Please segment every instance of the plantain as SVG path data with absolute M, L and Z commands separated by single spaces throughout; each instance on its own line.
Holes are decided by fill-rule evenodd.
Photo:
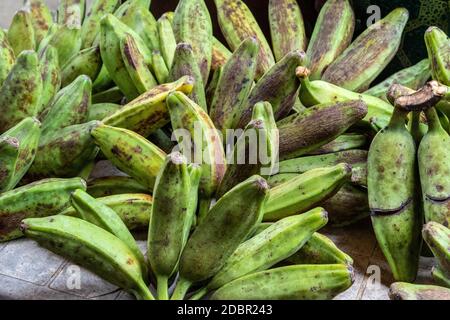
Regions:
M 139 299 L 155 300 L 144 282 L 142 270 L 138 261 L 134 254 L 123 241 L 107 231 L 90 223 L 80 219 L 66 216 L 55 216 L 46 218 L 25 219 L 21 224 L 21 228 L 26 236 L 36 241 L 42 246 L 57 254 L 61 255 L 86 268 L 108 281 L 132 293 Z
M 95 142 L 100 148 L 104 155 L 118 168 L 122 171 L 128 174 L 150 190 L 152 190 L 157 176 L 164 163 L 165 153 L 156 146 L 151 143 L 143 137 L 129 130 L 113 127 L 103 124 L 92 130 L 92 135 Z
M 101 69 L 100 72 L 97 77 L 93 82 L 93 92 L 96 93 L 101 92 L 110 88 L 114 87 L 114 83 L 110 76 L 109 75 L 108 71 L 104 64 L 103 64 Z
M 357 92 L 362 92 L 367 90 L 371 84 L 391 61 L 395 56 L 401 43 L 403 31 L 408 21 L 409 15 L 408 11 L 404 8 L 397 8 L 381 20 L 371 25 L 327 68 L 322 77 L 323 80 L 332 83 L 349 90 Z
M 132 6 L 136 5 L 136 4 L 145 8 L 145 9 L 149 9 L 149 8 L 151 4 L 151 0 L 125 0 L 127 1 L 122 1 L 122 4 L 117 9 L 114 13 L 115 17 L 122 18 Z
M 95 93 L 92 97 L 92 103 L 96 104 L 103 103 L 112 103 L 121 104 L 125 98 L 121 90 L 117 87 L 113 87 L 102 92 Z
M 351 267 L 339 264 L 333 264 L 329 265 L 299 265 L 276 268 L 251 274 L 233 281 L 218 289 L 211 297 L 212 300 L 320 300 L 331 299 L 338 294 L 348 289 L 354 283 L 354 273 Z M 302 278 L 302 282 L 297 280 Z
M 232 53 L 229 49 L 216 38 L 213 35 L 212 46 L 212 54 L 211 69 L 214 71 L 223 66 L 224 66 L 228 59 L 231 57 Z
M 450 289 L 445 288 L 437 286 L 429 285 L 420 285 L 402 282 L 397 282 L 390 285 L 389 296 L 391 300 L 450 300 Z
M 211 65 L 212 55 L 212 44 L 213 30 L 211 18 L 207 7 L 204 0 L 180 0 L 174 13 L 173 22 L 173 30 L 177 43 L 187 43 L 192 46 L 193 54 L 203 79 L 203 84 L 208 82 Z
M 205 89 L 205 93 L 206 105 L 209 106 L 210 110 L 210 118 L 212 115 L 211 110 L 212 112 L 211 105 L 213 100 L 217 89 L 219 80 L 223 71 L 223 67 L 220 67 L 214 71 L 212 75 L 211 79 Z M 215 124 L 216 126 L 217 128 L 217 124 Z
M 15 54 L 8 41 L 7 35 L 4 31 L 0 29 L 0 86 L 2 86 L 8 75 L 12 69 L 15 63 Z
M 337 152 L 346 151 L 359 148 L 363 148 L 367 145 L 368 141 L 367 136 L 363 134 L 353 133 L 346 133 L 348 134 L 343 134 L 338 137 L 334 140 L 309 153 L 309 155 L 316 155 L 327 154 Z
M 171 22 L 167 13 L 164 14 L 158 19 L 157 24 L 158 35 L 159 35 L 160 50 L 166 64 L 167 68 L 171 68 L 172 66 L 177 44 L 177 42 Z
M 99 198 L 108 196 L 124 194 L 129 193 L 144 193 L 149 190 L 131 177 L 121 176 L 105 176 L 107 177 L 96 178 L 87 182 L 87 193 L 95 198 Z
M 262 31 L 253 15 L 245 3 L 240 0 L 214 0 L 217 10 L 217 16 L 220 28 L 228 44 L 233 51 L 237 49 L 241 43 L 241 42 L 250 37 L 254 37 L 258 41 L 260 49 L 258 57 L 258 61 L 256 75 L 256 79 L 261 78 L 272 66 L 275 63 L 272 51 Z
M 50 11 L 49 7 L 46 5 L 44 0 L 26 0 L 24 8 L 30 12 L 31 23 L 34 31 L 35 43 L 38 44 L 40 43 L 47 33 L 50 27 L 53 23 L 53 18 Z
M 148 140 L 155 144 L 163 150 L 164 152 L 169 153 L 174 149 L 176 145 L 175 141 L 172 140 L 171 132 L 167 132 L 164 128 L 156 131 L 149 136 Z
M 431 27 L 426 30 L 425 35 L 425 41 L 427 48 L 429 58 L 431 67 L 431 71 L 433 79 L 445 85 L 450 86 L 450 40 L 443 30 L 436 27 Z
M 214 91 L 210 106 L 210 116 L 216 127 L 220 131 L 225 134 L 227 129 L 232 129 L 236 128 L 241 116 L 244 111 L 247 104 L 247 100 L 252 88 L 256 70 L 259 47 L 258 42 L 253 38 L 246 38 L 240 45 L 232 55 L 228 59 L 226 63 L 220 70 L 220 75 L 217 81 L 216 89 Z
M 36 46 L 35 36 L 30 12 L 23 10 L 18 10 L 14 16 L 10 26 L 8 30 L 8 41 L 12 48 L 17 57 L 22 51 L 35 50 Z
M 42 88 L 42 92 L 40 96 L 37 114 L 40 117 L 42 117 L 43 113 L 47 112 L 49 107 L 58 91 L 60 90 L 62 82 L 57 50 L 52 46 L 48 46 L 42 54 L 43 55 L 40 61 L 41 63 Z
M 264 208 L 264 221 L 276 221 L 283 218 L 309 210 L 322 201 L 336 194 L 345 182 L 349 182 L 351 178 L 351 169 L 349 165 L 343 163 L 332 167 L 325 168 L 313 169 L 271 189 L 268 196 L 267 202 Z
M 311 79 L 316 80 L 320 79 L 325 71 L 351 43 L 355 27 L 355 16 L 349 0 L 330 0 L 325 3 L 321 10 L 307 49 L 307 57 L 311 71 Z
M 66 25 L 75 27 L 80 28 L 83 23 L 85 15 L 86 9 L 86 0 L 60 0 L 57 10 L 57 19 L 58 23 L 62 25 Z
M 100 72 L 101 71 L 102 63 L 100 52 L 100 48 L 98 47 L 93 47 L 82 50 L 77 54 L 71 58 L 69 62 L 64 65 L 61 70 L 62 86 L 64 87 L 72 83 L 75 79 L 81 75 L 84 75 L 88 77 L 92 80 L 95 80 Z
M 122 106 L 117 104 L 111 103 L 100 103 L 98 104 L 93 104 L 89 106 L 88 112 L 87 121 L 91 121 L 96 120 L 101 121 L 106 118 L 110 116 L 118 111 L 122 108 Z
M 24 51 L 18 56 L 15 64 L 0 90 L 0 108 L 2 111 L 2 117 L 0 117 L 0 132 L 4 132 L 12 127 L 22 120 L 28 117 L 36 116 L 38 111 L 39 99 L 42 92 L 42 81 L 39 61 L 36 53 L 31 51 Z
M 433 267 L 431 271 L 431 274 L 435 283 L 436 283 L 440 286 L 442 286 L 450 289 L 450 276 L 449 276 L 438 267 Z
M 431 221 L 424 225 L 422 232 L 423 238 L 428 245 L 436 259 L 439 267 L 447 276 L 450 276 L 450 252 L 449 248 L 450 244 L 450 230 L 443 225 L 433 221 Z
M 265 180 L 258 176 L 253 176 L 236 186 L 225 195 L 213 206 L 203 222 L 198 225 L 189 239 L 180 258 L 179 271 L 180 277 L 171 299 L 174 300 L 183 299 L 188 289 L 193 283 L 205 280 L 215 275 L 223 266 L 242 241 L 244 241 L 261 221 L 264 202 L 268 191 L 268 186 Z
M 152 68 L 156 78 L 158 81 L 158 83 L 162 84 L 167 82 L 169 77 L 169 68 L 168 68 L 164 59 L 160 51 L 155 49 L 152 53 Z
M 37 119 L 33 118 L 26 118 L 0 136 L 0 193 L 14 189 L 15 187 L 26 173 L 34 160 L 41 133 L 40 127 L 41 125 Z
M 0 197 L 0 241 L 7 241 L 21 237 L 22 233 L 19 228 L 21 220 L 25 218 L 49 216 L 59 213 L 70 205 L 70 199 L 71 193 L 78 189 L 86 189 L 86 184 L 81 178 L 74 178 L 72 179 L 48 179 L 32 183 L 1 194 Z
M 50 45 L 56 48 L 58 52 L 58 56 L 59 64 L 62 68 L 70 59 L 80 51 L 81 45 L 80 28 L 76 27 L 70 27 L 66 25 L 55 25 L 54 31 L 50 30 L 49 33 L 48 40 L 44 39 L 42 43 L 40 44 L 38 53 L 40 53 L 44 51 L 47 45 Z

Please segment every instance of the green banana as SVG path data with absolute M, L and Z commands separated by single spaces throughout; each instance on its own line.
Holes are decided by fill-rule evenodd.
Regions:
M 87 163 L 96 157 L 98 150 L 90 134 L 91 130 L 100 124 L 96 121 L 86 123 L 67 127 L 48 135 L 42 137 L 38 147 L 35 159 L 26 177 L 34 180 L 42 178 L 53 177 L 73 177 L 77 175 Z
M 153 200 L 151 196 L 146 194 L 122 194 L 103 197 L 96 199 L 101 203 L 106 205 L 117 213 L 123 221 L 129 230 L 144 229 L 149 226 L 151 211 Z M 80 217 L 76 210 L 72 206 L 59 213 L 63 215 L 76 217 Z
M 36 50 L 38 53 L 39 57 L 41 57 L 43 56 L 42 52 L 43 53 L 50 43 L 50 40 L 51 42 L 53 36 L 55 35 L 59 28 L 59 26 L 57 23 L 53 23 L 49 28 L 47 32 L 44 37 L 37 46 Z
M 431 27 L 425 31 L 425 41 L 431 66 L 431 72 L 434 80 L 438 81 L 445 85 L 450 86 L 450 40 L 443 30 L 436 27 Z
M 80 51 L 81 45 L 80 28 L 72 28 L 65 25 L 58 25 L 55 32 L 50 38 L 48 44 L 53 46 L 57 49 L 58 53 L 58 57 L 60 66 L 65 66 L 70 60 L 74 56 Z
M 210 105 L 210 116 L 217 129 L 225 133 L 227 129 L 232 129 L 236 128 L 241 116 L 244 111 L 247 104 L 247 100 L 253 85 L 253 81 L 255 77 L 259 47 L 258 42 L 253 38 L 246 38 L 240 45 L 232 55 L 228 58 L 226 63 L 221 69 L 220 75 L 217 82 L 217 87 L 214 91 L 212 101 Z
M 164 152 L 169 153 L 173 150 L 176 145 L 176 144 L 171 138 L 171 132 L 167 132 L 163 129 L 159 129 L 151 134 L 148 139 L 151 142 L 155 144 L 163 150 Z
M 21 237 L 22 233 L 19 228 L 21 220 L 25 218 L 34 217 L 50 216 L 58 213 L 69 206 L 71 193 L 78 189 L 86 189 L 86 184 L 81 178 L 74 178 L 72 179 L 49 179 L 40 181 L 11 190 L 0 195 L 0 241 L 6 241 Z
M 102 66 L 102 62 L 100 53 L 100 49 L 97 45 L 97 47 L 88 48 L 80 51 L 79 53 L 72 57 L 68 63 L 62 67 L 61 71 L 62 85 L 64 87 L 72 83 L 75 79 L 81 75 L 85 75 L 91 79 L 95 80 L 100 72 Z
M 57 20 L 59 24 L 64 25 L 80 28 L 83 23 L 85 15 L 86 9 L 86 0 L 60 0 L 57 11 Z
M 121 240 L 109 232 L 86 221 L 76 218 L 64 216 L 54 216 L 45 218 L 26 219 L 22 221 L 21 228 L 26 236 L 36 241 L 42 246 L 88 269 L 108 281 L 132 293 L 139 299 L 154 300 L 154 298 L 145 284 L 143 278 L 142 270 L 138 261 L 131 249 Z
M 221 138 L 208 115 L 203 110 L 203 109 L 181 92 L 176 91 L 169 94 L 167 98 L 167 107 L 169 111 L 173 130 L 175 131 L 175 137 L 180 145 L 183 153 L 190 163 L 197 163 L 202 165 L 202 175 L 200 185 L 200 206 L 199 219 L 202 220 L 208 212 L 212 198 L 213 198 L 226 171 L 226 160 Z M 186 133 L 190 137 L 184 137 Z M 190 139 L 190 143 L 184 139 Z M 192 144 L 187 146 L 185 144 Z
M 197 225 L 197 215 L 196 217 L 199 201 L 199 189 L 201 178 L 202 173 L 202 169 L 201 165 L 193 163 L 194 164 L 189 164 L 188 169 L 190 177 L 190 190 L 189 199 L 190 199 L 188 208 L 187 212 L 189 221 L 193 221 L 185 225 L 184 235 L 184 239 L 185 243 L 186 243 L 190 235 L 191 230 L 195 229 Z
M 275 61 L 270 47 L 262 31 L 250 10 L 244 2 L 240 0 L 214 0 L 217 10 L 217 16 L 220 28 L 227 42 L 232 50 L 236 50 L 241 43 L 243 41 L 249 37 L 253 37 L 258 41 L 260 49 L 258 59 L 256 75 L 256 79 L 260 78 L 274 65 Z
M 277 120 L 284 118 L 291 112 L 299 93 L 300 81 L 295 75 L 297 67 L 303 65 L 305 61 L 305 54 L 297 50 L 289 53 L 279 62 L 269 69 L 257 83 L 253 88 L 250 94 L 246 105 L 238 124 L 238 128 L 243 128 L 248 122 L 251 117 L 253 107 L 257 102 L 264 101 L 271 103 L 273 109 L 274 115 Z
M 422 87 L 431 76 L 430 67 L 430 59 L 425 59 L 412 66 L 399 71 L 377 85 L 372 87 L 368 90 L 364 92 L 364 94 L 373 96 L 384 100 L 388 102 L 386 95 L 388 91 L 392 84 L 397 83 L 412 89 L 417 90 Z
M 309 63 L 309 67 L 311 71 L 311 79 L 316 80 L 320 79 L 325 71 L 340 55 L 350 44 L 352 40 L 355 27 L 355 15 L 349 0 L 330 0 L 325 3 L 321 10 L 312 35 L 306 52 Z
M 446 275 L 439 267 L 433 267 L 431 273 L 432 276 L 434 281 L 435 282 L 440 286 L 442 286 L 450 289 L 450 276 Z
M 108 196 L 117 195 L 128 193 L 143 193 L 148 192 L 148 189 L 137 182 L 137 181 L 130 177 L 120 176 L 109 176 L 107 177 L 97 178 L 88 182 L 87 187 L 87 193 L 96 198 L 104 197 Z
M 348 255 L 337 247 L 331 239 L 319 233 L 315 232 L 307 242 L 295 253 L 285 260 L 286 263 L 297 265 L 311 264 L 315 265 L 326 264 L 336 264 L 353 265 L 353 259 Z
M 305 51 L 307 46 L 307 40 L 303 17 L 298 3 L 294 0 L 269 0 L 269 22 L 272 41 L 272 47 L 276 61 L 280 61 L 285 55 L 292 51 L 297 50 Z
M 254 273 L 230 282 L 218 290 L 211 296 L 211 300 L 320 300 L 331 299 L 338 294 L 346 290 L 353 284 L 354 280 L 353 268 L 345 265 L 337 264 L 329 265 L 299 265 L 282 267 Z
M 136 4 L 141 6 L 147 9 L 149 9 L 149 8 L 151 4 L 151 0 L 127 0 L 125 1 L 120 1 L 123 3 L 117 9 L 114 13 L 114 15 L 118 18 L 122 18 L 127 12 L 130 8 Z
M 142 269 L 143 279 L 147 281 L 147 266 L 146 261 L 133 236 L 118 214 L 111 208 L 87 194 L 84 190 L 79 189 L 72 193 L 71 202 L 72 206 L 77 210 L 82 219 L 95 225 L 111 233 L 121 240 L 133 253 L 140 264 Z
M 121 0 L 95 0 L 92 4 L 89 13 L 88 12 L 81 28 L 81 33 L 82 43 L 81 48 L 85 49 L 93 47 L 96 40 L 99 36 L 100 30 L 100 22 L 102 18 L 105 14 L 109 14 L 114 12 L 117 8 Z
M 252 177 L 236 186 L 219 200 L 212 208 L 202 223 L 197 226 L 187 243 L 180 258 L 179 271 L 180 277 L 171 300 L 183 299 L 190 286 L 194 283 L 205 280 L 213 276 L 221 269 L 232 254 L 256 227 L 261 221 L 263 207 L 268 190 L 268 186 L 265 180 L 257 175 Z
M 50 10 L 46 4 L 44 0 L 25 0 L 25 9 L 30 12 L 31 22 L 34 31 L 35 41 L 36 44 L 39 44 L 46 35 L 50 27 L 53 23 L 53 19 Z
M 47 46 L 45 50 L 41 59 L 42 92 L 39 99 L 39 104 L 37 114 L 40 118 L 43 113 L 48 111 L 48 108 L 52 102 L 55 96 L 61 87 L 61 82 L 62 82 L 57 50 L 52 46 Z
M 273 188 L 285 183 L 286 182 L 300 175 L 299 173 L 279 173 L 268 178 L 267 181 L 271 188 Z
M 99 74 L 93 83 L 93 92 L 96 93 L 112 88 L 114 86 L 114 82 L 113 81 L 109 75 L 108 71 L 104 64 L 103 64 Z
M 450 300 L 450 289 L 445 288 L 437 286 L 429 285 L 420 285 L 402 282 L 397 282 L 390 285 L 389 296 L 391 300 Z
M 343 134 L 338 137 L 334 140 L 307 154 L 316 155 L 326 154 L 343 151 L 346 151 L 358 148 L 362 148 L 366 146 L 368 141 L 367 136 L 363 134 L 351 133 L 346 133 L 348 134 Z
M 218 86 L 219 80 L 223 71 L 223 67 L 220 67 L 214 71 L 207 87 L 205 88 L 206 104 L 212 111 L 211 106 Z M 210 118 L 211 116 L 212 118 L 212 114 L 210 110 Z M 217 124 L 215 123 L 215 124 L 217 128 Z
M 86 181 L 89 179 L 96 165 L 95 159 L 88 161 L 79 172 L 78 174 L 78 178 L 79 177 Z
M 246 127 L 242 134 L 234 145 L 233 152 L 231 156 L 232 162 L 229 163 L 216 195 L 219 198 L 236 185 L 255 174 L 260 174 L 268 177 L 273 171 L 278 162 L 278 149 L 279 141 L 278 132 L 271 106 L 269 102 L 262 102 L 256 104 L 253 110 L 252 120 Z M 264 175 L 262 170 L 266 170 Z
M 155 74 L 156 78 L 160 84 L 166 83 L 169 77 L 169 68 L 168 68 L 160 51 L 155 49 L 152 53 L 152 65 L 153 71 Z
M 165 101 L 169 93 L 173 91 L 181 91 L 188 94 L 192 91 L 193 85 L 193 79 L 189 77 L 183 77 L 174 82 L 158 86 L 143 94 L 123 107 L 118 111 L 112 115 L 103 120 L 104 123 L 111 126 L 120 127 L 128 129 L 144 136 L 147 136 L 159 129 L 163 127 L 170 122 L 170 116 Z
M 42 135 L 49 135 L 63 128 L 74 125 L 85 123 L 87 119 L 88 112 L 91 102 L 92 83 L 89 77 L 81 75 L 68 86 L 59 91 L 50 107 L 49 111 L 42 122 Z
M 172 24 L 166 12 L 159 18 L 157 22 L 157 28 L 159 36 L 160 50 L 166 64 L 167 68 L 171 68 L 173 64 L 174 57 L 176 49 L 177 43 Z
M 310 82 L 306 75 L 307 75 L 302 68 L 298 68 L 297 74 L 302 80 L 300 91 L 300 97 L 301 101 L 305 106 L 310 107 L 319 104 L 338 102 L 342 102 L 348 100 L 362 100 L 367 105 L 368 111 L 364 119 L 363 123 L 369 124 L 374 130 L 378 131 L 384 128 L 388 124 L 394 108 L 388 103 L 378 98 L 363 94 L 359 94 L 345 89 L 324 81 L 318 80 Z
M 106 103 L 114 103 L 121 104 L 125 97 L 124 96 L 121 90 L 117 87 L 114 87 L 109 89 L 102 92 L 95 93 L 92 97 L 92 102 L 93 104 Z
M 132 177 L 150 190 L 152 190 L 157 176 L 164 163 L 165 153 L 156 146 L 151 143 L 143 137 L 129 130 L 113 127 L 103 124 L 92 130 L 92 135 L 96 143 L 100 148 L 104 155 L 118 168 Z
M 36 118 L 26 118 L 12 128 L 0 135 L 0 193 L 14 189 L 15 187 L 26 173 L 34 160 L 41 133 L 40 128 L 41 124 Z
M 15 55 L 13 50 L 8 42 L 7 35 L 4 31 L 0 29 L 0 86 L 2 86 L 8 75 L 12 69 L 15 63 Z
M 18 10 L 14 16 L 10 26 L 8 30 L 8 41 L 14 52 L 17 57 L 22 51 L 31 50 L 35 50 L 36 47 L 35 36 L 31 16 L 29 12 L 24 10 Z
M 264 221 L 276 221 L 282 218 L 303 212 L 315 207 L 319 203 L 337 193 L 344 183 L 349 182 L 351 178 L 351 167 L 343 163 L 332 167 L 325 168 L 313 169 L 290 180 L 285 183 L 275 187 L 270 190 L 267 201 L 264 208 Z
M 428 245 L 436 259 L 439 267 L 447 276 L 450 276 L 450 229 L 449 229 L 443 225 L 433 221 L 426 224 L 423 228 L 422 233 L 423 238 Z
M 168 300 L 168 280 L 177 270 L 178 263 L 186 241 L 185 230 L 190 228 L 192 220 L 192 214 L 188 213 L 190 198 L 190 178 L 188 170 L 186 157 L 177 152 L 168 155 L 155 184 L 154 193 L 154 199 L 148 236 L 148 260 L 151 267 L 157 278 L 157 284 L 158 298 L 161 300 Z
M 140 53 L 135 40 L 131 35 L 127 34 L 124 39 L 121 39 L 120 45 L 120 49 L 124 65 L 138 93 L 142 94 L 146 92 L 156 86 L 157 86 L 157 82 L 151 71 L 149 69 L 145 62 L 144 56 Z
M 2 115 L 0 118 L 0 133 L 9 129 L 25 118 L 37 115 L 39 100 L 42 90 L 42 81 L 39 61 L 36 53 L 31 51 L 24 51 L 18 56 L 15 64 L 0 90 L 0 110 L 2 110 Z
M 216 70 L 221 67 L 225 65 L 228 59 L 231 57 L 232 53 L 225 45 L 220 42 L 217 38 L 213 37 L 212 44 L 213 42 L 212 49 L 212 53 L 211 70 L 215 71 Z
M 403 31 L 407 23 L 409 16 L 408 10 L 404 8 L 397 8 L 384 18 L 369 27 L 327 68 L 322 77 L 323 80 L 337 85 L 349 90 L 357 92 L 362 92 L 367 90 L 371 84 L 391 61 L 397 53 L 402 40 Z
M 117 104 L 111 103 L 100 103 L 98 104 L 94 104 L 89 107 L 87 121 L 91 121 L 96 120 L 101 121 L 106 118 L 119 111 L 122 107 L 122 106 Z
M 192 46 L 187 43 L 178 43 L 173 60 L 173 63 L 168 77 L 169 81 L 175 81 L 180 78 L 184 76 L 191 76 L 194 80 L 194 86 L 189 98 L 202 107 L 203 110 L 208 111 L 206 100 L 204 83 L 203 80 L 202 75 L 197 63 Z
M 294 158 L 307 154 L 336 139 L 353 125 L 357 123 L 365 117 L 368 109 L 366 103 L 360 100 L 345 100 L 342 102 L 335 102 L 322 104 L 309 108 L 302 113 L 293 115 L 285 119 L 280 123 L 277 124 L 280 132 L 280 159 L 283 160 Z

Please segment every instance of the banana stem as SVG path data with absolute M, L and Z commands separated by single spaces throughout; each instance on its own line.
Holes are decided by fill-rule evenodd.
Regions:
M 146 285 L 142 282 L 143 283 L 140 283 L 138 288 L 132 292 L 136 297 L 139 300 L 155 300 L 155 298 L 150 291 Z
M 192 284 L 190 281 L 186 280 L 187 279 L 180 278 L 176 286 L 172 296 L 171 299 L 172 300 L 183 300 Z
M 168 285 L 168 277 L 164 276 L 158 276 L 157 279 L 157 299 L 160 300 L 169 300 Z
M 201 224 L 208 214 L 210 207 L 211 203 L 211 199 L 205 199 L 203 198 L 199 200 L 199 204 L 198 219 L 197 223 L 198 225 Z
M 206 287 L 200 289 L 192 295 L 189 299 L 190 300 L 199 300 L 205 296 L 209 291 L 210 290 Z
M 430 130 L 444 130 L 440 121 L 439 117 L 435 108 L 430 108 L 425 111 L 425 112 L 428 123 Z

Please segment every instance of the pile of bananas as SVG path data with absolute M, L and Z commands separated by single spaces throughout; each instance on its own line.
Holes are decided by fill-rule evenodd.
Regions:
M 272 40 L 271 47 L 247 6 L 241 0 L 215 0 L 218 21 L 227 46 L 213 36 L 211 17 L 203 0 L 180 0 L 175 11 L 166 13 L 156 20 L 150 11 L 150 0 L 95 0 L 88 11 L 84 0 L 61 0 L 55 18 L 43 0 L 27 0 L 24 8 L 16 13 L 9 29 L 0 33 L 0 242 L 25 236 L 142 299 L 277 299 L 331 299 L 353 285 L 353 259 L 318 231 L 327 224 L 342 227 L 371 216 L 377 238 L 397 281 L 413 282 L 416 276 L 422 240 L 421 230 L 424 218 L 423 237 L 438 261 L 432 275 L 440 285 L 450 287 L 450 182 L 450 94 L 450 41 L 438 28 L 430 28 L 425 37 L 430 56 L 413 67 L 398 72 L 376 86 L 370 86 L 397 53 L 409 12 L 397 8 L 353 40 L 355 16 L 348 0 L 328 0 L 321 11 L 311 39 L 306 38 L 301 10 L 295 0 L 269 0 L 269 18 Z M 392 297 L 404 299 L 426 297 L 449 298 L 450 289 L 397 283 L 391 287 Z M 242 153 L 249 156 L 252 145 L 246 138 L 256 131 L 270 164 L 258 159 L 250 164 L 236 161 Z M 97 161 L 106 159 L 126 175 L 89 179 Z M 147 253 L 145 258 L 130 231 L 148 227 Z M 179 148 L 184 141 L 180 129 L 197 138 L 191 148 Z M 229 145 L 224 138 L 232 130 L 240 133 L 235 144 Z

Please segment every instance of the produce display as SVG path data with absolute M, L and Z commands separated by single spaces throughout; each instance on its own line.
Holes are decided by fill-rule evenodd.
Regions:
M 218 13 L 213 18 L 204 0 L 179 0 L 175 11 L 155 17 L 150 9 L 151 0 L 95 0 L 88 6 L 85 0 L 61 0 L 54 15 L 43 0 L 27 0 L 7 30 L 0 31 L 0 243 L 26 237 L 52 252 L 70 260 L 142 300 L 314 300 L 332 299 L 354 284 L 353 258 L 320 232 L 324 226 L 342 227 L 370 218 L 379 245 L 395 281 L 390 288 L 390 299 L 400 300 L 450 299 L 450 40 L 444 31 L 431 25 L 423 37 L 427 49 L 421 61 L 380 81 L 379 77 L 398 52 L 409 16 L 408 9 L 396 8 L 356 36 L 354 11 L 349 0 L 326 0 L 311 35 L 307 34 L 300 3 L 294 0 L 269 0 L 268 9 L 269 36 L 265 34 L 248 6 L 242 0 L 213 0 Z M 436 285 L 416 284 L 420 255 L 434 256 L 435 265 L 430 272 Z M 107 160 L 124 175 L 92 178 L 92 171 L 100 160 Z M 147 232 L 146 251 L 142 252 L 135 239 L 135 230 Z M 224 40 L 213 34 L 213 19 L 217 19 Z

